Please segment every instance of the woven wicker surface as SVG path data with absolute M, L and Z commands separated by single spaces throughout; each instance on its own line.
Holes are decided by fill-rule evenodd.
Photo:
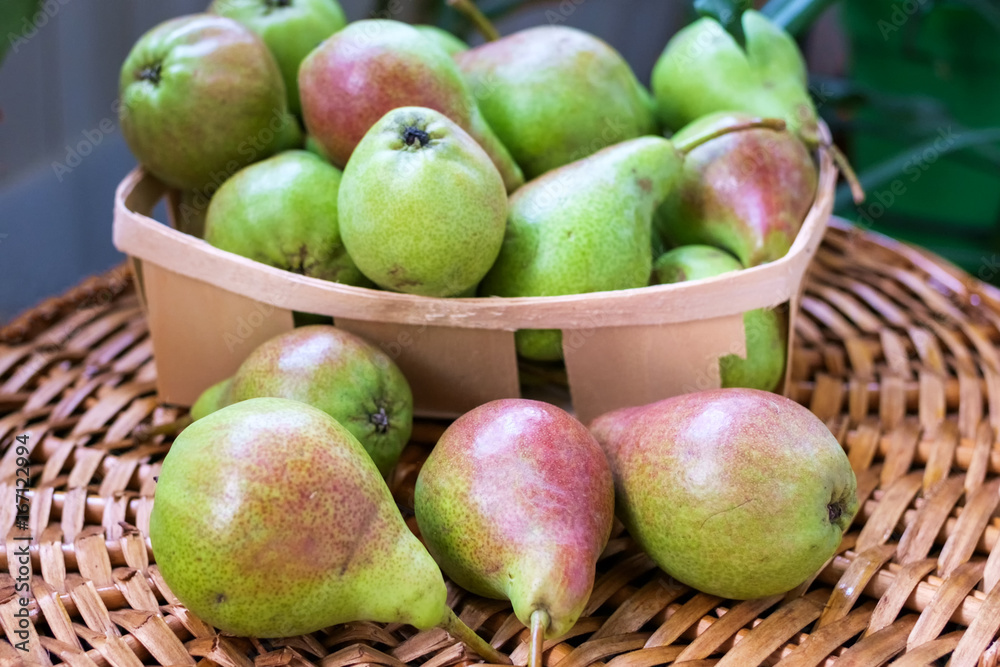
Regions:
M 823 418 L 846 449 L 857 474 L 862 508 L 837 554 L 813 580 L 786 596 L 732 603 L 671 582 L 618 529 L 602 558 L 592 599 L 570 636 L 546 644 L 546 665 L 640 667 L 662 664 L 709 665 L 880 665 L 997 665 L 1000 657 L 1000 549 L 992 550 L 1000 535 L 1000 352 L 1000 294 L 925 254 L 864 233 L 831 228 L 811 270 L 797 331 L 792 396 Z M 172 421 L 183 412 L 157 403 L 154 386 L 156 371 L 144 319 L 125 273 L 116 272 L 47 303 L 0 332 L 0 548 L 0 664 L 161 665 L 412 664 L 441 667 L 471 660 L 464 650 L 440 630 L 418 633 L 410 627 L 354 623 L 291 639 L 267 641 L 222 636 L 185 610 L 165 587 L 145 538 L 156 475 L 170 442 L 141 436 L 151 425 Z M 451 586 L 449 599 L 464 621 L 521 665 L 527 660 L 527 634 L 506 603 L 480 599 Z M 417 470 L 444 424 L 420 421 L 392 485 L 401 505 L 409 504 Z M 16 552 L 31 533 L 30 654 L 15 649 L 21 600 L 15 592 Z M 28 435 L 31 481 L 29 531 L 15 529 L 16 436 Z

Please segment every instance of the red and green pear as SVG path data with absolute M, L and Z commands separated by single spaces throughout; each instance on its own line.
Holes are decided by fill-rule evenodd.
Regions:
M 447 590 L 439 568 L 403 520 L 389 490 L 371 459 L 350 431 L 321 410 L 284 398 L 255 398 L 222 409 L 191 424 L 173 442 L 160 471 L 148 531 L 159 571 L 176 597 L 198 617 L 229 634 L 268 638 L 300 635 L 345 622 L 362 621 L 411 624 L 421 630 L 440 626 L 491 662 L 507 660 L 457 618 L 446 602 Z
M 409 438 L 412 427 L 412 394 L 406 378 L 388 355 L 361 338 L 330 325 L 312 325 L 297 328 L 268 340 L 250 353 L 233 376 L 207 389 L 192 408 L 192 417 L 197 420 L 228 405 L 259 397 L 274 397 L 292 399 L 314 406 L 333 417 L 357 438 L 384 476 L 392 470 Z
M 415 488 L 415 516 L 428 549 L 447 575 L 464 588 L 483 596 L 511 600 L 517 618 L 527 626 L 539 625 L 548 639 L 562 636 L 572 628 L 589 599 L 594 583 L 596 562 L 608 540 L 612 526 L 614 492 L 610 468 L 599 445 L 583 425 L 561 409 L 546 403 L 519 398 L 492 401 L 463 415 L 445 431 L 421 470 Z
M 679 182 L 657 213 L 656 220 L 661 236 L 671 245 L 706 244 L 727 250 L 748 267 L 780 259 L 788 252 L 815 198 L 817 187 L 817 170 L 809 151 L 794 135 L 786 131 L 763 128 L 756 128 L 719 136 L 696 147 L 688 153 Z M 753 117 L 741 113 L 721 112 L 695 121 L 674 135 L 673 141 L 682 142 L 693 136 L 702 136 L 723 128 L 744 124 Z
M 305 123 L 309 133 L 320 143 L 335 165 L 344 168 L 357 145 L 373 125 L 389 112 L 399 107 L 425 107 L 439 112 L 468 132 L 487 153 L 501 175 L 508 191 L 512 191 L 523 183 L 523 173 L 480 113 L 475 95 L 467 85 L 452 58 L 440 47 L 412 26 L 392 20 L 372 19 L 354 22 L 332 36 L 306 58 L 299 71 L 299 86 Z
M 121 102 L 119 117 L 125 141 L 139 162 L 158 178 L 170 186 L 209 195 L 241 167 L 302 143 L 302 136 L 296 120 L 288 111 L 285 88 L 278 66 L 262 39 L 233 19 L 206 14 L 196 14 L 165 21 L 144 34 L 135 44 L 121 67 L 119 87 Z
M 752 389 L 720 389 L 677 396 L 650 405 L 621 409 L 598 417 L 589 427 L 606 452 L 614 476 L 617 514 L 638 544 L 672 577 L 705 593 L 733 599 L 750 599 L 788 592 L 809 578 L 835 553 L 858 508 L 856 479 L 844 450 L 822 421 L 801 405 L 775 394 Z

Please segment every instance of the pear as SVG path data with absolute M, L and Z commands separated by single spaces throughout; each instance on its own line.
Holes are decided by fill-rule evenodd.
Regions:
M 444 432 L 419 473 L 415 489 L 415 516 L 428 549 L 447 575 L 465 589 L 486 597 L 511 600 L 517 618 L 527 626 L 538 627 L 548 639 L 563 636 L 573 627 L 589 599 L 594 583 L 596 563 L 608 540 L 613 522 L 614 487 L 609 466 L 599 444 L 580 422 L 556 406 L 532 400 L 506 399 L 489 402 L 460 417 Z
M 280 398 L 256 398 L 227 407 L 192 424 L 177 437 L 166 456 L 158 480 L 148 531 L 159 570 L 173 593 L 195 614 L 223 631 L 241 636 L 283 637 L 312 632 L 336 624 L 360 620 L 410 624 L 422 630 L 441 625 L 489 661 L 505 659 L 456 617 L 446 604 L 447 591 L 439 568 L 404 522 L 383 479 L 354 436 L 328 414 L 302 403 Z
M 345 166 L 356 146 L 375 123 L 393 109 L 410 106 L 428 107 L 442 113 L 465 130 L 482 146 L 502 176 L 507 190 L 512 191 L 524 182 L 522 172 L 480 113 L 473 91 L 467 87 L 461 73 L 450 56 L 412 26 L 392 20 L 374 19 L 353 22 L 329 38 L 303 61 L 299 73 L 299 84 L 305 123 L 309 133 L 317 139 L 336 166 Z
M 449 56 L 453 57 L 460 53 L 467 51 L 469 48 L 468 44 L 463 41 L 458 37 L 447 31 L 432 25 L 413 25 L 423 36 L 436 44 L 444 50 Z
M 391 111 L 373 125 L 354 151 L 344 173 L 339 199 L 341 232 L 348 252 L 363 273 L 381 287 L 407 293 L 440 297 L 457 295 L 475 286 L 492 266 L 503 241 L 508 202 L 503 180 L 486 153 L 467 132 L 439 112 L 419 107 L 405 107 Z
M 789 132 L 758 128 L 723 135 L 701 144 L 688 153 L 679 183 L 664 203 L 656 218 L 660 235 L 671 245 L 706 244 L 729 250 L 747 267 L 780 259 L 788 252 L 815 198 L 818 179 L 816 167 L 808 149 Z M 675 134 L 672 140 L 679 142 L 724 128 L 744 124 L 752 117 L 743 113 L 721 112 L 697 120 Z
M 790 591 L 811 576 L 835 553 L 858 508 L 856 480 L 846 454 L 822 421 L 803 407 L 786 398 L 754 389 L 720 389 L 677 396 L 650 405 L 618 410 L 597 418 L 590 427 L 609 459 L 615 481 L 616 512 L 636 542 L 672 577 L 705 593 L 733 599 L 751 599 Z
M 211 245 L 272 266 L 308 276 L 354 285 L 363 285 L 367 282 L 345 249 L 341 237 L 338 220 L 338 196 L 342 172 L 311 152 L 296 150 L 285 152 L 245 168 L 224 183 L 211 199 L 206 217 L 204 238 Z
M 745 49 L 713 18 L 701 18 L 675 34 L 655 64 L 652 74 L 652 86 L 660 119 L 667 127 L 676 130 L 702 116 L 719 111 L 742 111 L 755 115 L 785 119 L 790 130 L 812 146 L 819 142 L 817 112 L 808 91 L 805 62 L 793 38 L 758 11 L 746 10 L 741 19 L 745 40 Z
M 208 11 L 240 21 L 261 37 L 273 55 L 280 68 L 285 85 L 290 112 L 298 114 L 301 110 L 297 80 L 298 70 L 303 59 L 329 36 L 346 25 L 347 20 L 338 0 L 214 0 Z
M 651 219 L 656 206 L 665 198 L 681 170 L 682 155 L 669 140 L 659 137 L 642 137 L 617 144 L 530 181 L 510 197 L 510 211 L 502 250 L 480 287 L 480 294 L 488 296 L 548 296 L 636 288 L 648 285 L 652 266 Z M 517 352 L 527 359 L 545 361 L 562 359 L 561 334 L 558 330 L 521 330 L 516 333 Z
M 614 48 L 591 34 L 565 26 L 540 26 L 520 31 L 457 55 L 456 61 L 476 95 L 483 115 L 529 179 L 587 156 L 607 146 L 644 135 L 658 133 L 652 97 L 636 78 L 628 64 Z
M 406 378 L 389 356 L 363 339 L 330 325 L 312 325 L 297 328 L 268 340 L 250 353 L 233 376 L 207 389 L 192 407 L 192 417 L 198 419 L 227 405 L 258 397 L 277 397 L 297 400 L 322 410 L 337 420 L 358 439 L 383 475 L 387 476 L 396 463 L 410 436 L 412 425 L 412 393 Z
M 147 32 L 136 42 L 122 66 L 119 84 L 120 99 L 119 118 L 125 140 L 140 163 L 163 182 L 175 188 L 199 191 L 206 196 L 242 167 L 301 142 L 301 132 L 294 117 L 288 112 L 285 88 L 279 68 L 262 39 L 233 19 L 203 13 L 167 20 Z
M 778 312 L 772 309 L 754 309 L 746 312 L 743 317 L 746 343 L 746 358 L 733 354 L 719 358 L 719 368 L 722 387 L 744 387 L 770 391 L 775 391 L 783 378 L 787 353 L 786 326 Z M 709 278 L 726 273 L 741 270 L 743 266 L 733 256 L 722 250 L 709 246 L 691 245 L 678 247 L 663 254 L 655 261 L 653 269 L 654 282 L 664 284 Z

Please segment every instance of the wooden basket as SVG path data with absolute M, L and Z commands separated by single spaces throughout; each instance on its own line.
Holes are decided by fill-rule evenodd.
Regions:
M 805 280 L 788 394 L 822 418 L 844 447 L 857 476 L 861 509 L 834 558 L 810 581 L 788 595 L 748 601 L 722 600 L 671 582 L 618 527 L 598 564 L 597 584 L 582 616 L 570 635 L 545 643 L 545 667 L 703 667 L 902 666 L 997 667 L 1000 656 L 1000 441 L 1000 293 L 928 254 L 833 222 Z M 191 665 L 236 667 L 463 666 L 475 659 L 440 630 L 417 632 L 412 626 L 348 623 L 307 635 L 271 641 L 222 635 L 181 606 L 161 578 L 146 536 L 156 480 L 170 440 L 139 437 L 152 426 L 173 421 L 184 413 L 155 399 L 157 368 L 144 316 L 124 271 L 42 304 L 0 332 L 0 665 L 63 663 L 83 667 L 122 667 Z M 518 622 L 507 602 L 481 599 L 449 584 L 448 602 L 466 623 L 518 664 L 525 664 L 529 631 Z M 390 486 L 402 508 L 412 507 L 413 484 L 421 463 L 446 423 L 420 419 Z M 30 450 L 29 530 L 14 528 L 15 436 L 26 435 Z M 22 544 L 30 551 L 29 653 L 15 650 L 21 605 L 13 576 Z
M 820 148 L 818 195 L 790 251 L 781 260 L 728 275 L 687 283 L 557 297 L 441 299 L 353 287 L 293 274 L 226 252 L 148 217 L 167 189 L 139 168 L 128 175 L 117 188 L 114 215 L 114 243 L 131 258 L 146 312 L 159 367 L 158 390 L 163 401 L 189 406 L 205 388 L 232 374 L 254 347 L 293 326 L 293 310 L 334 317 L 335 325 L 372 340 L 396 360 L 413 388 L 416 415 L 454 417 L 493 399 L 520 396 L 520 383 L 513 331 L 525 328 L 562 330 L 565 361 L 573 407 L 583 422 L 617 407 L 647 403 L 684 392 L 719 386 L 718 357 L 731 354 L 745 355 L 744 311 L 789 303 L 789 333 L 793 332 L 801 280 L 821 238 L 832 210 L 837 173 L 828 153 Z

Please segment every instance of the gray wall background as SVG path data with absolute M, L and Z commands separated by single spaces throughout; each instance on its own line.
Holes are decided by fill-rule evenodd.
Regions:
M 134 0 L 52 0 L 57 9 L 43 24 L 22 34 L 0 66 L 0 323 L 49 296 L 61 293 L 85 277 L 113 267 L 124 259 L 111 244 L 113 192 L 117 183 L 135 164 L 120 134 L 112 106 L 116 99 L 119 68 L 136 38 L 166 18 L 203 10 L 208 0 L 163 0 L 157 3 Z M 565 16 L 565 23 L 599 35 L 620 50 L 646 84 L 653 64 L 669 37 L 685 21 L 689 0 L 585 0 L 579 5 L 563 0 L 561 14 L 559 2 L 536 2 L 497 23 L 502 33 L 548 22 L 547 11 Z M 350 19 L 366 18 L 375 10 L 373 0 L 341 0 Z

